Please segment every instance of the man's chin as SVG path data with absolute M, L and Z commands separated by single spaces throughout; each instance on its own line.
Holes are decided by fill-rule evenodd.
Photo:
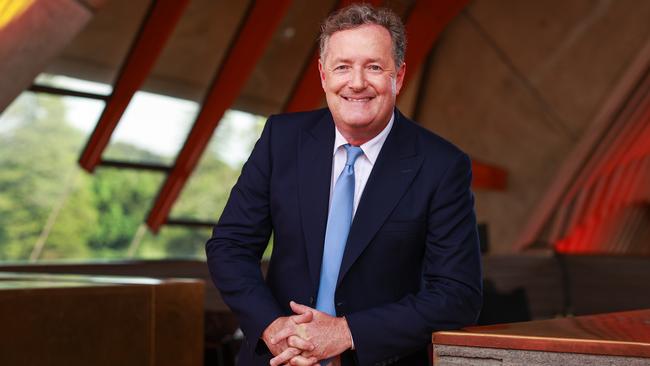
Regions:
M 367 108 L 345 108 L 340 110 L 340 114 L 345 123 L 351 126 L 363 126 L 371 124 L 375 118 L 376 114 Z
M 367 117 L 363 118 L 349 118 L 348 116 L 344 116 L 344 118 L 343 122 L 349 129 L 356 130 L 361 130 L 368 129 L 372 123 L 372 119 Z

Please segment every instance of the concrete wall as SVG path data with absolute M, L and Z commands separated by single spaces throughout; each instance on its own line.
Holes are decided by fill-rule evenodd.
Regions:
M 650 0 L 580 0 L 564 1 L 474 0 L 448 28 L 438 44 L 426 82 L 419 122 L 458 145 L 472 156 L 504 167 L 509 173 L 508 189 L 504 192 L 476 191 L 478 220 L 488 223 L 491 251 L 498 253 L 512 252 L 513 243 L 555 176 L 561 164 L 588 130 L 601 105 L 609 98 L 612 88 L 622 76 L 639 51 L 650 39 Z

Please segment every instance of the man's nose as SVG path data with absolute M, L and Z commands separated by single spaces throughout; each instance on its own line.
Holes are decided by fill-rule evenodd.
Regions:
M 356 69 L 353 69 L 351 74 L 349 83 L 349 87 L 355 90 L 361 90 L 365 88 L 366 86 L 366 77 L 363 69 L 359 69 L 355 68 Z

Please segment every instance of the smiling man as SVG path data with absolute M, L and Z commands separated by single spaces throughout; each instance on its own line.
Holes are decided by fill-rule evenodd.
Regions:
M 393 59 L 391 35 L 386 28 L 375 24 L 366 24 L 355 28 L 337 31 L 324 41 L 323 49 L 319 67 L 322 85 L 325 92 L 328 106 L 332 114 L 337 129 L 351 145 L 360 146 L 378 135 L 386 127 L 394 112 L 396 96 L 401 88 L 405 72 L 405 63 Z
M 455 146 L 404 117 L 394 106 L 404 78 L 405 31 L 401 21 L 392 11 L 354 4 L 330 16 L 323 24 L 321 38 L 320 78 L 329 108 L 310 112 L 271 116 L 242 173 L 206 248 L 209 267 L 215 283 L 226 302 L 238 316 L 245 338 L 238 359 L 238 365 L 310 365 L 319 364 L 366 365 L 428 365 L 427 347 L 433 331 L 458 328 L 475 322 L 481 303 L 481 273 L 469 158 Z M 262 275 L 259 262 L 273 232 L 274 245 L 266 280 Z

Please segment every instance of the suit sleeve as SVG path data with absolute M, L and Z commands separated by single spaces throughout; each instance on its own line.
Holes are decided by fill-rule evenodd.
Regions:
M 270 238 L 272 227 L 269 206 L 269 184 L 272 167 L 271 158 L 271 118 L 269 118 L 262 133 L 231 192 L 230 196 L 219 221 L 206 245 L 207 260 L 212 279 L 226 303 L 239 318 L 241 328 L 248 341 L 251 351 L 255 350 L 262 333 L 271 322 L 283 315 L 281 309 L 264 280 L 260 267 L 261 258 Z
M 475 322 L 482 302 L 480 254 L 473 203 L 473 195 L 470 189 L 471 181 L 471 166 L 469 158 L 459 151 L 454 161 L 450 163 L 429 203 L 426 239 L 420 291 L 402 298 L 397 302 L 346 315 L 354 341 L 357 361 L 361 365 L 389 364 L 423 347 L 430 342 L 432 331 L 460 328 Z

